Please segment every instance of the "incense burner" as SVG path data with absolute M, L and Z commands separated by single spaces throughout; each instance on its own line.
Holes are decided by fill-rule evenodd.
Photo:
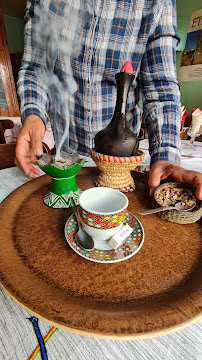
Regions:
M 65 165 L 61 166 L 56 162 L 53 161 L 53 157 L 49 154 L 50 160 L 48 164 L 43 163 L 40 159 L 37 161 L 37 165 L 47 174 L 51 176 L 52 180 L 52 185 L 50 191 L 44 196 L 43 200 L 46 205 L 52 208 L 67 208 L 71 207 L 71 195 L 77 205 L 78 203 L 78 199 L 82 191 L 78 186 L 76 182 L 76 175 L 85 163 L 85 159 L 80 159 L 76 162 L 67 167 Z

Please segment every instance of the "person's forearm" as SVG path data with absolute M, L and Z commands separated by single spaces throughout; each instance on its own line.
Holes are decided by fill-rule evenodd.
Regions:
M 39 116 L 34 114 L 32 114 L 28 116 L 25 120 L 23 124 L 25 126 L 26 123 L 32 124 L 35 126 L 33 127 L 39 128 L 40 126 L 41 130 L 44 130 L 45 132 L 45 127 L 43 119 Z
M 21 115 L 22 123 L 30 116 L 36 116 L 40 118 L 43 122 L 46 127 L 47 111 L 48 106 L 45 99 L 43 100 L 41 99 L 39 88 L 38 89 L 38 93 L 33 91 L 35 87 L 32 80 L 32 82 L 30 82 L 30 89 L 26 89 L 26 84 L 24 88 L 24 84 L 26 83 L 26 78 L 31 78 L 31 74 L 25 73 L 27 74 L 23 75 L 21 70 L 21 73 L 19 83 L 18 91 L 20 99 L 20 111 Z
M 149 139 L 149 149 L 151 157 L 151 164 L 156 161 L 161 160 L 167 160 L 179 164 L 180 160 L 180 130 L 181 108 L 179 87 L 176 78 L 170 79 L 165 77 L 163 81 L 160 74 L 158 79 L 153 77 L 153 82 L 147 85 L 144 85 L 144 93 L 145 95 L 143 103 L 143 107 L 144 117 Z
M 29 116 L 34 115 L 39 116 L 45 123 L 46 121 L 49 104 L 48 90 L 46 82 L 46 77 L 44 69 L 45 57 L 46 56 L 43 50 L 39 49 L 35 40 L 36 35 L 34 31 L 34 26 L 36 26 L 35 16 L 34 11 L 34 7 L 30 3 L 26 9 L 25 17 L 26 21 L 24 33 L 25 33 L 24 40 L 24 53 L 21 67 L 19 72 L 18 81 L 18 93 L 20 98 L 20 102 L 21 108 L 20 107 L 22 122 Z
M 179 164 L 180 160 L 180 128 L 181 112 L 180 93 L 176 71 L 175 51 L 178 40 L 176 32 L 176 17 L 174 4 L 171 0 L 167 0 L 165 5 L 165 0 L 162 4 L 162 10 L 158 25 L 150 37 L 141 66 L 141 85 L 143 96 L 143 105 L 144 117 L 149 139 L 149 147 L 151 158 L 151 163 L 161 160 L 167 160 Z
M 153 106 L 148 112 L 144 109 L 144 115 L 146 112 L 145 120 L 149 141 L 149 150 L 151 157 L 151 164 L 157 161 L 161 160 L 165 160 L 180 164 L 180 115 L 178 107 L 175 103 L 169 102 L 159 103 L 161 102 L 149 103 Z

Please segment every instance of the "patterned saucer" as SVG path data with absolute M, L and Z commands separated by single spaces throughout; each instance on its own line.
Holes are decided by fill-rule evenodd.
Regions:
M 144 239 L 144 230 L 142 225 L 140 221 L 131 213 L 127 211 L 125 219 L 123 224 L 129 224 L 133 229 L 132 233 L 117 249 L 113 249 L 107 244 L 108 249 L 106 251 L 106 245 L 100 246 L 99 247 L 89 251 L 82 248 L 80 246 L 76 240 L 75 235 L 78 230 L 76 219 L 74 213 L 69 217 L 65 225 L 65 236 L 68 243 L 73 250 L 78 254 L 86 259 L 94 262 L 103 263 L 113 263 L 123 261 L 131 257 L 137 253 L 143 245 Z

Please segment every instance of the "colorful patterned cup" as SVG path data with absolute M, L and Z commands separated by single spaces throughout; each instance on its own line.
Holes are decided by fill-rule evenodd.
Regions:
M 126 213 L 128 205 L 128 198 L 121 192 L 115 189 L 104 187 L 97 187 L 95 188 L 91 188 L 83 192 L 79 197 L 79 211 L 83 226 L 83 228 L 89 235 L 93 237 L 95 243 L 101 241 L 108 241 L 115 233 L 119 231 L 125 218 Z

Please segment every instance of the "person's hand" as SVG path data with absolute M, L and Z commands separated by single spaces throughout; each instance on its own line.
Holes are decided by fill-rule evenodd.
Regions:
M 151 192 L 153 192 L 159 185 L 161 180 L 166 179 L 171 176 L 175 181 L 180 182 L 188 183 L 194 186 L 196 190 L 196 197 L 200 200 L 202 200 L 202 173 L 197 172 L 195 171 L 187 170 L 171 162 L 167 161 L 158 161 L 154 163 L 153 163 L 150 170 L 148 184 Z
M 43 151 L 42 142 L 45 132 L 45 127 L 43 122 L 41 118 L 35 115 L 29 115 L 25 120 L 21 130 L 17 138 L 15 156 L 15 163 L 25 174 L 31 178 L 35 178 L 35 175 L 39 175 L 40 173 L 39 169 L 35 168 L 32 164 L 35 164 L 36 160 L 36 156 L 38 157 L 42 155 Z

